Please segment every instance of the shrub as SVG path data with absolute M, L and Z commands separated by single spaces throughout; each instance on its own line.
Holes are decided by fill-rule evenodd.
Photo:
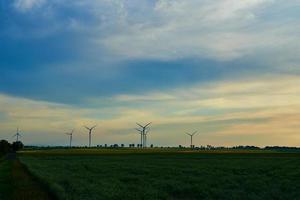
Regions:
M 8 141 L 4 140 L 1 140 L 0 143 L 0 153 L 9 153 L 7 152 L 11 151 L 11 145 Z
M 14 142 L 13 141 L 12 147 L 13 151 L 18 151 L 22 149 L 23 149 L 24 146 L 22 142 L 18 141 Z

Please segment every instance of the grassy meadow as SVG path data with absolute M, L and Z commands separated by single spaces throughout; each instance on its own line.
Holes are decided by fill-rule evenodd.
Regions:
M 11 197 L 13 190 L 13 186 L 9 183 L 11 183 L 11 169 L 12 167 L 10 162 L 6 161 L 4 161 L 1 157 L 0 160 L 0 199 L 3 200 L 8 199 Z
M 48 193 L 47 189 L 42 187 L 38 181 L 33 178 L 18 160 L 14 159 L 10 160 L 6 160 L 2 159 L 0 162 L 0 200 L 47 200 L 54 199 Z
M 300 199 L 300 154 L 294 153 L 284 153 L 261 151 L 194 151 L 164 150 L 158 149 L 146 150 L 128 149 L 124 150 L 102 149 L 67 149 L 65 150 L 51 150 L 29 151 L 20 152 L 18 157 L 32 175 L 58 199 L 90 200 L 131 199 L 220 199 L 254 199 Z

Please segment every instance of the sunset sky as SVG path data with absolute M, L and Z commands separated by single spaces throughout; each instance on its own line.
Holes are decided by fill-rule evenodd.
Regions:
M 0 0 L 0 139 L 13 140 L 12 135 L 20 128 L 23 142 L 28 145 L 68 145 L 68 136 L 63 133 L 75 128 L 74 145 L 87 145 L 88 135 L 82 125 L 98 125 L 93 136 L 93 144 L 139 143 L 139 135 L 134 129 L 137 122 L 142 123 L 153 122 L 148 138 L 149 144 L 174 146 L 189 144 L 189 137 L 183 133 L 198 130 L 198 134 L 194 138 L 195 145 L 211 145 L 220 146 L 251 145 L 264 146 L 269 145 L 292 146 L 300 146 L 300 0 L 101 0 Z

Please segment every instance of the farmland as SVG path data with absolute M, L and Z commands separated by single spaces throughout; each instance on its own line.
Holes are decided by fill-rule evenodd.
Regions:
M 49 192 L 59 199 L 179 199 L 300 199 L 300 154 L 294 153 L 283 153 L 263 151 L 201 151 L 157 150 L 137 150 L 129 149 L 125 150 L 95 149 L 67 149 L 65 150 L 52 150 L 24 151 L 19 153 L 19 158 L 29 171 L 31 175 L 38 179 L 41 184 L 45 186 Z
M 0 198 L 1 200 L 6 198 L 6 197 L 11 195 L 12 191 L 12 185 L 8 184 L 10 181 L 10 172 L 11 164 L 9 162 L 3 161 L 0 157 Z

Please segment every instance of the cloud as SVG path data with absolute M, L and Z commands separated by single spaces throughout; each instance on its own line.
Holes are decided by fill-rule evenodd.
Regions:
M 281 0 L 226 0 L 222 1 L 194 0 L 186 1 L 182 0 L 146 1 L 148 0 L 134 1 L 111 0 L 99 1 L 94 0 L 88 1 L 75 1 L 63 0 L 59 1 L 33 0 L 15 0 L 13 6 L 22 11 L 26 11 L 36 7 L 41 9 L 34 16 L 40 20 L 28 33 L 22 29 L 22 37 L 50 37 L 56 34 L 66 32 L 81 35 L 77 40 L 82 48 L 82 53 L 87 52 L 93 55 L 105 54 L 114 57 L 129 59 L 146 59 L 173 60 L 189 58 L 212 59 L 222 61 L 241 59 L 245 57 L 265 64 L 269 66 L 273 65 L 292 68 L 299 61 L 297 55 L 300 51 L 298 39 L 300 28 L 297 11 L 298 1 L 292 1 L 282 4 Z M 271 62 L 270 57 L 276 58 Z
M 21 12 L 25 12 L 31 10 L 31 9 L 39 7 L 46 3 L 46 0 L 15 0 L 13 4 L 14 8 Z
M 300 89 L 298 86 L 300 83 L 299 77 L 290 75 L 280 76 L 277 75 L 273 76 L 265 76 L 263 75 L 255 79 L 253 78 L 244 78 L 243 80 L 225 81 L 216 81 L 212 83 L 204 83 L 187 88 L 178 88 L 171 90 L 158 93 L 154 92 L 140 96 L 134 95 L 120 95 L 115 98 L 121 101 L 129 101 L 137 103 L 139 102 L 156 101 L 160 103 L 163 102 L 176 105 L 176 103 L 187 107 L 191 106 L 208 108 L 229 109 L 246 109 L 250 108 L 253 109 L 293 105 L 298 105 L 300 101 Z
M 276 77 L 260 77 L 243 81 L 221 81 L 204 85 L 195 85 L 190 88 L 182 88 L 138 95 L 119 95 L 98 99 L 87 99 L 87 102 L 101 102 L 92 108 L 79 107 L 13 97 L 0 94 L 1 132 L 2 137 L 10 137 L 9 133 L 13 131 L 14 127 L 20 127 L 27 135 L 27 142 L 38 144 L 63 144 L 61 133 L 70 129 L 75 128 L 77 132 L 77 144 L 85 144 L 85 132 L 82 128 L 83 125 L 98 124 L 98 128 L 94 137 L 95 143 L 112 143 L 119 141 L 126 143 L 138 142 L 138 137 L 134 131 L 135 122 L 145 123 L 151 121 L 153 122 L 150 142 L 162 145 L 174 145 L 181 144 L 185 136 L 181 134 L 188 130 L 198 130 L 202 134 L 194 141 L 198 144 L 231 145 L 245 144 L 262 145 L 277 145 L 284 144 L 299 145 L 294 138 L 298 138 L 300 100 L 299 91 L 299 76 Z M 100 103 L 104 101 L 109 102 L 109 106 Z M 280 139 L 285 138 L 282 144 Z
M 170 59 L 176 59 L 184 57 L 191 57 L 214 58 L 222 60 L 232 60 L 250 54 L 266 45 L 270 47 L 276 42 L 282 41 L 282 39 L 271 34 L 277 26 L 279 22 L 267 27 L 262 27 L 267 22 L 261 19 L 260 13 L 272 8 L 271 5 L 273 1 L 268 0 L 246 1 L 229 0 L 223 1 L 185 1 L 177 0 L 175 1 L 157 1 L 153 11 L 156 17 L 150 18 L 144 18 L 144 22 L 130 24 L 125 31 L 115 34 L 105 39 L 103 43 L 115 53 L 131 58 Z M 284 34 L 283 39 L 288 38 L 290 32 Z M 253 30 L 254 26 L 261 30 Z
M 296 128 L 287 129 L 284 125 L 284 118 L 293 118 L 293 122 L 297 121 L 300 100 L 299 93 L 299 68 L 300 41 L 299 5 L 298 1 L 284 2 L 280 0 L 226 0 L 222 1 L 198 0 L 166 0 L 162 1 L 134 0 L 127 1 L 119 0 L 88 1 L 54 0 L 16 0 L 7 6 L 2 2 L 0 9 L 6 11 L 0 21 L 0 37 L 3 47 L 0 51 L 1 78 L 0 115 L 1 133 L 7 134 L 13 127 L 20 126 L 25 130 L 32 133 L 30 139 L 37 143 L 48 143 L 36 135 L 47 135 L 48 140 L 58 144 L 61 137 L 61 131 L 75 127 L 81 131 L 82 124 L 100 123 L 95 142 L 113 142 L 121 138 L 128 142 L 136 141 L 132 128 L 137 120 L 143 122 L 154 121 L 152 138 L 154 142 L 162 144 L 181 144 L 181 133 L 189 129 L 199 129 L 204 137 L 200 141 L 212 144 L 240 144 L 239 137 L 232 138 L 235 134 L 245 139 L 251 137 L 253 143 L 258 142 L 259 136 L 272 138 L 272 125 L 285 134 L 291 135 L 286 142 L 290 142 L 296 133 Z M 84 134 L 78 135 L 78 144 L 84 144 Z M 249 129 L 253 124 L 254 130 L 238 131 L 242 129 Z M 266 144 L 268 140 L 259 140 Z

